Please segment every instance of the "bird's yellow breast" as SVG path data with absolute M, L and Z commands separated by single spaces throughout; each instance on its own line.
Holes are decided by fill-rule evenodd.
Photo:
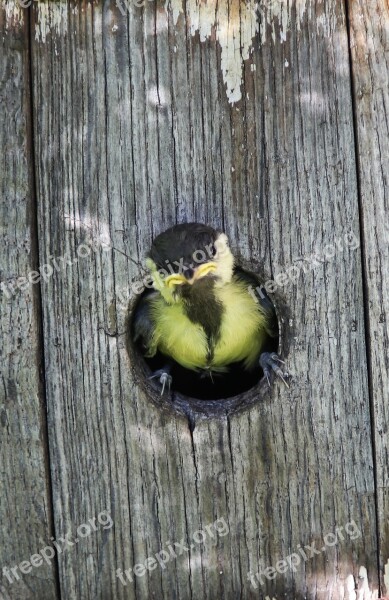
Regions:
M 233 362 L 244 361 L 247 368 L 253 367 L 259 355 L 266 336 L 265 326 L 266 322 L 265 315 L 261 312 L 260 307 L 247 291 L 247 287 L 244 283 L 233 281 L 220 287 L 214 287 L 216 299 L 223 304 L 223 311 L 219 336 L 210 359 L 209 346 L 207 337 L 201 325 L 190 320 L 185 313 L 185 308 L 182 303 L 168 304 L 161 297 L 157 297 L 152 304 L 152 313 L 155 326 L 155 333 L 150 354 L 154 354 L 157 349 L 164 354 L 173 358 L 177 362 L 188 369 L 205 368 L 219 369 Z

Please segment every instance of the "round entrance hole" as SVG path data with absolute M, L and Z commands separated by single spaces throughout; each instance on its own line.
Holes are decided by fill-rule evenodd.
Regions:
M 165 367 L 168 359 L 160 353 L 151 358 L 145 358 L 137 344 L 133 340 L 133 332 L 132 317 L 145 292 L 130 305 L 127 323 L 127 348 L 133 369 L 136 382 L 155 405 L 162 409 L 182 414 L 194 421 L 198 417 L 211 417 L 224 416 L 245 408 L 270 396 L 270 390 L 266 379 L 260 366 L 249 373 L 239 364 L 230 365 L 226 373 L 200 373 L 189 370 L 175 363 L 171 369 L 172 383 L 170 391 L 161 395 L 161 386 L 157 378 L 149 379 L 154 372 Z M 268 294 L 276 311 L 278 326 L 278 336 L 269 338 L 263 348 L 262 352 L 275 352 L 285 360 L 288 348 L 285 326 L 288 321 L 288 312 L 286 302 L 280 293 Z M 258 287 L 271 279 L 258 266 L 247 268 L 246 261 L 239 261 L 242 268 L 258 279 Z

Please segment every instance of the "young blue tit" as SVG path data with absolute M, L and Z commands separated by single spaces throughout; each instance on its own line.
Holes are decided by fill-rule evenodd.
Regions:
M 166 366 L 153 374 L 151 378 L 158 377 L 162 387 L 161 395 L 172 384 L 171 368 L 174 363 L 200 374 L 227 371 L 230 365 L 238 363 L 248 372 L 261 366 L 270 386 L 270 374 L 273 370 L 286 384 L 287 375 L 280 366 L 284 364 L 276 353 L 262 352 L 267 340 L 278 335 L 277 319 L 273 305 L 265 292 L 255 296 L 253 288 L 259 289 L 256 277 L 237 267 L 225 234 L 206 225 L 195 223 L 188 223 L 175 226 L 157 236 L 154 240 L 146 263 L 151 273 L 153 288 L 143 295 L 136 308 L 133 320 L 133 339 L 140 347 L 145 357 L 154 357 L 158 351 L 166 358 Z

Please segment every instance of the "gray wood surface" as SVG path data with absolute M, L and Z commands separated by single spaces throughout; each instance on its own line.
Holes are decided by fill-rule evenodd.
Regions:
M 234 49 L 237 38 L 250 47 L 253 22 L 238 3 L 219 4 L 216 16 L 199 13 L 189 1 L 185 20 L 179 3 L 170 4 L 167 14 L 161 4 L 147 3 L 143 10 L 132 4 L 124 16 L 112 4 L 57 7 L 53 4 L 34 4 L 34 93 L 41 258 L 48 262 L 50 254 L 77 257 L 77 246 L 109 233 L 115 251 L 100 249 L 53 277 L 43 288 L 47 393 L 56 531 L 69 531 L 104 509 L 111 509 L 115 528 L 96 532 L 59 557 L 61 586 L 65 598 L 255 598 L 269 594 L 278 598 L 339 598 L 363 565 L 376 585 L 376 535 L 373 467 L 366 362 L 360 251 L 344 244 L 348 230 L 359 236 L 358 205 L 346 22 L 341 2 L 307 3 L 301 14 L 275 6 L 262 14 L 262 26 L 245 63 Z M 322 257 L 325 245 L 344 239 L 334 258 L 300 274 L 298 282 L 283 288 L 290 315 L 283 350 L 296 381 L 289 392 L 277 384 L 272 393 L 248 412 L 197 423 L 192 435 L 184 418 L 157 410 L 134 379 L 123 337 L 108 337 L 102 329 L 124 331 L 126 314 L 116 299 L 140 274 L 121 251 L 142 262 L 152 236 L 175 222 L 194 219 L 224 227 L 241 258 L 262 263 L 273 276 L 316 250 Z M 115 568 L 126 569 L 159 551 L 169 541 L 187 540 L 217 518 L 225 518 L 231 532 L 194 548 L 186 555 L 123 586 L 115 575 Z M 324 536 L 353 519 L 363 535 L 343 542 L 254 590 L 246 576 L 315 541 L 321 548 Z M 240 72 L 242 98 L 233 104 Z
M 389 53 L 389 40 L 388 36 L 389 8 L 387 2 L 379 0 L 373 4 L 358 1 L 350 3 L 349 11 L 353 65 L 353 73 L 361 196 L 361 203 L 365 264 L 366 307 L 368 322 L 368 345 L 371 381 L 371 390 L 374 425 L 374 440 L 376 455 L 377 500 L 379 524 L 380 564 L 383 589 L 389 595 L 389 566 L 384 575 L 384 564 L 389 560 L 389 524 L 388 519 L 389 501 L 388 452 L 388 392 L 389 388 L 388 369 L 388 350 L 389 342 L 388 325 L 389 303 L 388 297 L 389 281 L 389 220 L 388 215 L 389 199 L 388 183 L 389 163 L 389 79 L 388 75 Z
M 34 568 L 24 565 L 25 575 L 20 572 L 19 565 L 48 544 L 53 533 L 51 526 L 51 508 L 45 408 L 41 378 L 43 368 L 41 350 L 38 289 L 27 285 L 25 280 L 18 279 L 26 276 L 37 264 L 33 198 L 29 92 L 29 65 L 27 13 L 12 3 L 0 7 L 0 92 L 1 104 L 0 137 L 0 282 L 5 284 L 0 290 L 0 526 L 0 599 L 30 600 L 36 598 L 52 600 L 56 597 L 55 571 L 53 563 L 48 564 L 41 559 L 42 566 Z M 8 579 L 3 572 L 3 567 L 8 567 Z M 23 284 L 23 289 L 13 286 L 17 282 Z M 9 570 L 16 567 L 14 574 Z
M 357 0 L 346 7 L 340 0 L 259 3 L 229 0 L 146 2 L 144 8 L 131 0 L 121 9 L 112 1 L 43 1 L 31 3 L 31 57 L 28 53 L 27 12 L 11 1 L 2 13 L 2 99 L 10 109 L 0 128 L 3 153 L 1 169 L 3 253 L 2 279 L 45 264 L 49 275 L 41 284 L 42 314 L 38 286 L 8 299 L 0 296 L 3 349 L 1 472 L 2 561 L 11 566 L 26 559 L 50 539 L 67 537 L 73 545 L 57 554 L 60 597 L 73 600 L 148 599 L 377 600 L 379 576 L 385 592 L 382 568 L 389 555 L 386 510 L 387 498 L 386 351 L 387 205 L 387 3 L 378 0 L 376 10 Z M 158 404 L 158 395 L 144 377 L 127 339 L 128 310 L 137 297 L 131 286 L 142 278 L 144 259 L 153 236 L 176 222 L 199 220 L 224 229 L 240 262 L 274 278 L 295 266 L 296 281 L 287 280 L 273 295 L 281 321 L 281 351 L 294 378 L 289 391 L 278 383 L 263 396 L 263 385 L 249 393 L 249 409 L 232 412 L 230 402 L 217 418 L 207 419 L 198 404 L 190 420 L 182 413 L 183 398 Z M 0 580 L 0 599 L 57 598 L 53 571 L 41 567 L 16 586 Z M 165 564 L 121 582 L 115 571 L 128 569 L 176 543 L 189 548 Z M 319 551 L 275 578 L 250 581 L 248 576 L 302 551 L 308 545 Z M 44 348 L 44 391 L 39 376 L 42 324 Z M 37 194 L 37 233 L 34 214 L 33 175 Z M 29 58 L 31 66 L 32 105 L 29 101 Z M 34 161 L 30 133 L 32 110 Z M 101 519 L 106 510 L 114 523 Z M 43 391 L 47 399 L 47 430 Z M 350 68 L 350 41 L 354 89 Z

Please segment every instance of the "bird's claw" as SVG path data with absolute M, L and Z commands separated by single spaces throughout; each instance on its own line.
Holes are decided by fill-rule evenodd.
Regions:
M 169 373 L 165 370 L 164 369 L 160 369 L 160 370 L 155 371 L 152 376 L 149 377 L 150 380 L 159 377 L 159 381 L 162 386 L 161 392 L 161 396 L 163 396 L 165 391 L 166 385 L 167 387 L 167 391 L 170 392 L 172 382 L 172 378 Z
M 260 355 L 259 363 L 263 371 L 268 383 L 269 387 L 271 386 L 270 374 L 272 370 L 283 382 L 288 389 L 290 384 L 286 381 L 289 377 L 288 372 L 282 370 L 279 364 L 285 365 L 285 362 L 275 353 L 271 353 L 265 352 Z

